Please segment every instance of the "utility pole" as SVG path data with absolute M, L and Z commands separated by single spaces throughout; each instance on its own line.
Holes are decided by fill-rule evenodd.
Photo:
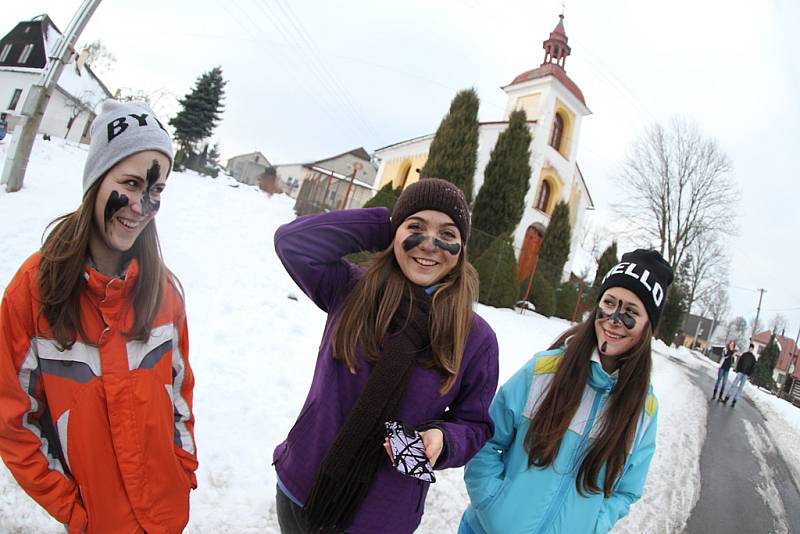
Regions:
M 342 209 L 346 209 L 348 201 L 355 177 L 358 171 L 360 171 L 363 167 L 362 163 L 356 162 L 353 166 L 353 171 L 349 183 L 347 191 L 342 204 Z
M 760 293 L 759 301 L 757 310 L 757 314 L 754 323 L 753 327 L 753 331 L 751 335 L 751 342 L 756 333 L 756 329 L 757 329 L 763 295 L 767 291 L 764 289 L 757 289 Z
M 21 190 L 32 147 L 51 94 L 66 64 L 72 56 L 76 42 L 101 0 L 84 0 L 56 45 L 52 55 L 48 59 L 48 67 L 43 73 L 39 84 L 31 85 L 21 112 L 20 122 L 15 130 L 14 135 L 7 154 L 0 184 L 5 184 L 7 193 Z

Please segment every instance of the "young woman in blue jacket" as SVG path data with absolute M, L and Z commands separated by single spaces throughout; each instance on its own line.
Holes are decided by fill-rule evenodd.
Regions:
M 501 387 L 489 410 L 496 428 L 493 437 L 466 466 L 465 477 L 470 503 L 462 518 L 458 534 L 513 533 L 607 533 L 641 495 L 656 442 L 657 402 L 650 385 L 652 334 L 665 303 L 667 289 L 673 278 L 672 269 L 657 252 L 641 249 L 626 254 L 604 277 L 595 311 L 587 320 L 564 332 L 548 350 L 537 354 Z

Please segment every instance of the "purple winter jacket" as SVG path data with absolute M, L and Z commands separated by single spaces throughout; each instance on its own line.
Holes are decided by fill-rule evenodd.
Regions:
M 275 235 L 276 250 L 286 269 L 298 285 L 328 316 L 309 393 L 297 420 L 284 442 L 277 446 L 273 454 L 273 461 L 279 478 L 292 495 L 302 502 L 307 500 L 321 462 L 367 382 L 372 365 L 361 356 L 359 370 L 354 376 L 342 361 L 334 360 L 332 353 L 332 331 L 345 297 L 362 270 L 342 258 L 346 255 L 363 250 L 382 250 L 391 243 L 389 212 L 386 208 L 342 210 L 299 218 L 279 228 Z M 443 396 L 439 393 L 441 378 L 437 372 L 418 365 L 413 369 L 406 395 L 400 406 L 398 419 L 414 426 L 434 426 L 443 430 L 445 445 L 435 469 L 463 466 L 493 434 L 493 422 L 487 413 L 498 382 L 498 348 L 494 331 L 475 313 L 457 380 L 449 392 Z M 378 469 L 372 488 L 360 506 L 347 530 L 350 534 L 373 533 L 410 533 L 419 525 L 429 484 L 399 473 L 391 464 L 387 456 L 385 464 Z

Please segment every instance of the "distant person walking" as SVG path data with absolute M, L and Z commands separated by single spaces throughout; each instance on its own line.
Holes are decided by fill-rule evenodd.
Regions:
M 6 135 L 8 130 L 7 114 L 3 112 L 0 116 L 0 142 L 4 139 Z
M 755 367 L 756 359 L 752 352 L 755 346 L 751 343 L 748 351 L 741 355 L 736 366 L 736 376 L 731 387 L 731 393 L 733 393 L 734 398 L 731 404 L 731 407 L 735 406 L 740 397 L 745 384 L 748 378 L 752 373 Z M 724 405 L 730 399 L 731 395 L 727 395 L 722 401 Z
M 723 402 L 724 391 L 727 384 L 727 376 L 734 360 L 735 350 L 735 342 L 731 339 L 727 344 L 719 365 L 717 379 L 713 390 L 712 401 L 717 397 L 717 392 L 719 389 L 719 396 L 718 401 Z

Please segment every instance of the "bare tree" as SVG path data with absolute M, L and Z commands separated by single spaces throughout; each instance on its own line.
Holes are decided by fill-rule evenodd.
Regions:
M 687 267 L 688 306 L 690 310 L 694 304 L 699 302 L 702 308 L 710 293 L 716 293 L 727 286 L 729 267 L 729 258 L 719 240 L 705 234 L 698 237 L 689 248 Z
M 788 319 L 782 313 L 778 313 L 773 316 L 770 322 L 770 328 L 774 334 L 779 335 L 783 335 L 784 331 L 788 328 Z
M 177 98 L 175 94 L 168 90 L 163 88 L 151 90 L 136 89 L 128 87 L 124 87 L 117 89 L 114 98 L 117 100 L 126 102 L 131 101 L 145 101 L 158 116 L 163 116 L 168 115 L 172 112 L 172 108 L 177 104 Z
M 726 334 L 726 340 L 732 339 L 736 341 L 737 348 L 740 350 L 746 349 L 749 343 L 748 326 L 747 321 L 742 316 L 738 316 L 729 322 Z
M 66 99 L 66 106 L 69 111 L 69 115 L 66 132 L 63 138 L 67 139 L 76 119 L 84 112 L 91 115 L 96 103 L 94 102 L 95 98 L 92 92 L 87 90 L 76 97 L 72 96 Z
M 650 127 L 639 140 L 634 143 L 617 179 L 624 193 L 625 200 L 614 207 L 632 228 L 641 229 L 639 240 L 646 243 L 655 243 L 661 253 L 673 267 L 681 265 L 691 246 L 701 237 L 707 235 L 709 239 L 722 234 L 730 234 L 735 231 L 734 216 L 739 194 L 728 175 L 731 168 L 731 162 L 714 139 L 703 136 L 695 124 L 679 118 L 673 118 L 668 128 L 657 123 Z
M 91 66 L 92 70 L 98 73 L 106 73 L 111 71 L 116 63 L 116 56 L 104 45 L 100 38 L 85 45 L 82 50 L 81 55 L 86 63 Z
M 722 285 L 706 292 L 699 300 L 702 308 L 701 315 L 710 317 L 712 320 L 712 326 L 709 341 L 715 341 L 712 337 L 717 326 L 723 322 L 730 310 L 730 302 L 727 288 Z M 730 334 L 730 329 L 726 334 L 726 339 L 721 342 L 727 342 Z

